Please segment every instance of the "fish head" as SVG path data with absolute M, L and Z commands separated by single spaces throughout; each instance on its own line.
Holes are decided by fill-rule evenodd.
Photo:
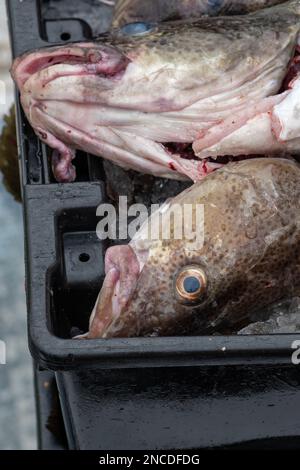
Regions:
M 186 91 L 190 98 L 184 97 L 184 104 L 194 102 L 193 95 L 196 89 L 200 89 L 203 84 L 229 69 L 236 58 L 233 50 L 230 55 L 224 48 L 217 48 L 217 29 L 222 27 L 221 22 L 213 28 L 216 32 L 210 31 L 209 27 L 199 31 L 196 23 L 184 23 L 180 21 L 162 25 L 149 23 L 132 23 L 101 37 L 93 43 L 81 43 L 44 49 L 27 54 L 15 60 L 12 69 L 12 74 L 22 94 L 31 95 L 33 87 L 34 97 L 37 102 L 67 100 L 78 103 L 116 106 L 121 109 L 132 110 L 167 112 L 180 108 L 181 93 Z M 198 60 L 203 52 L 206 56 L 204 60 Z
M 94 43 L 81 43 L 43 49 L 26 54 L 16 59 L 12 68 L 12 74 L 21 92 L 29 93 L 34 84 L 34 98 L 43 101 L 48 99 L 103 104 L 133 110 L 167 112 L 193 104 L 201 97 L 210 96 L 215 86 L 232 78 L 239 71 L 244 79 L 248 77 L 251 69 L 259 73 L 268 62 L 277 61 L 277 56 L 282 56 L 280 52 L 288 48 L 289 52 L 294 48 L 299 29 L 299 18 L 300 8 L 298 0 L 292 0 L 285 6 L 279 6 L 242 17 L 199 18 L 191 21 L 175 21 L 162 24 L 142 22 L 128 24 L 107 34 L 102 35 Z M 298 4 L 298 9 L 291 7 Z
M 158 240 L 145 236 L 145 225 L 136 235 L 129 246 L 120 246 L 109 249 L 106 256 L 106 278 L 91 318 L 88 338 L 97 338 L 195 334 L 213 332 L 236 331 L 247 324 L 250 313 L 299 291 L 300 284 L 299 267 L 300 226 L 299 213 L 300 168 L 298 164 L 284 159 L 254 159 L 235 164 L 230 164 L 187 190 L 163 207 L 150 220 L 146 228 L 157 226 L 158 216 L 162 227 L 168 226 L 170 230 L 166 232 L 160 230 Z M 182 227 L 190 229 L 180 231 Z
M 193 143 L 229 119 L 234 109 L 244 117 L 244 109 L 250 109 L 255 113 L 260 113 L 259 102 L 279 92 L 297 43 L 299 30 L 299 1 L 293 0 L 285 4 L 244 16 L 208 18 L 159 24 L 151 23 L 132 23 L 103 36 L 92 43 L 81 43 L 46 49 L 28 54 L 16 60 L 11 72 L 20 90 L 22 103 L 29 120 L 42 140 L 70 160 L 67 149 L 78 149 L 107 158 L 124 167 L 159 176 L 180 179 L 190 178 L 196 181 L 207 172 L 191 147 Z

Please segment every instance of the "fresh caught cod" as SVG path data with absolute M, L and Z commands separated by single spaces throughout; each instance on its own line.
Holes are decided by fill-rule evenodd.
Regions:
M 113 27 L 119 27 L 129 23 L 143 21 L 151 21 L 158 22 L 178 19 L 183 18 L 195 18 L 205 15 L 213 16 L 217 15 L 236 14 L 244 14 L 281 3 L 285 0 L 170 0 L 120 0 L 115 2 L 116 5 L 113 23 Z
M 222 165 L 222 161 L 214 160 L 221 156 L 262 155 L 277 155 L 300 152 L 300 125 L 299 112 L 300 98 L 299 57 L 300 0 L 292 0 L 286 3 L 243 16 L 202 18 L 189 22 L 174 22 L 157 25 L 142 23 L 127 25 L 90 43 L 73 44 L 36 51 L 15 60 L 12 70 L 12 74 L 20 90 L 23 107 L 29 120 L 39 137 L 53 149 L 53 170 L 58 181 L 73 181 L 76 175 L 72 162 L 75 148 L 109 159 L 124 168 L 167 178 L 199 180 Z
M 90 329 L 85 338 L 97 338 L 195 334 L 227 331 L 232 333 L 249 324 L 251 312 L 261 309 L 283 298 L 289 298 L 299 294 L 300 284 L 300 165 L 286 159 L 262 158 L 229 164 L 182 193 L 154 214 L 148 227 L 142 226 L 129 245 L 111 247 L 105 255 L 106 277 L 90 321 Z M 178 209 L 182 209 L 181 214 L 193 213 L 193 230 L 189 233 L 177 231 L 183 222 Z M 170 221 L 170 238 L 165 237 L 162 230 L 156 232 L 151 228 L 166 226 L 166 220 Z M 197 219 L 198 207 L 203 207 L 202 218 Z M 166 218 L 161 222 L 157 222 L 163 213 Z M 157 238 L 148 235 L 152 233 L 160 233 Z M 191 212 L 187 211 L 184 207 L 191 207 Z M 197 224 L 197 220 L 205 223 Z

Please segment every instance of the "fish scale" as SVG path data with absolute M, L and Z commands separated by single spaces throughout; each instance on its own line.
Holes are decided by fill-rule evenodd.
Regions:
M 113 21 L 113 26 L 117 28 L 125 24 L 131 23 L 133 21 L 164 21 L 173 19 L 197 17 L 203 15 L 208 15 L 212 16 L 222 14 L 245 14 L 263 8 L 272 6 L 283 2 L 285 0 L 171 0 L 120 0 L 115 2 L 116 3 Z

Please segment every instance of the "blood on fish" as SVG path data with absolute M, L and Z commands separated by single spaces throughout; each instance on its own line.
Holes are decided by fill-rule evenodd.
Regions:
M 284 79 L 279 93 L 283 93 L 288 90 L 292 88 L 294 81 L 299 77 L 300 73 L 300 46 L 297 46 L 295 50 L 294 56 L 289 65 L 287 73 Z M 185 143 L 169 142 L 164 145 L 168 152 L 172 154 L 178 154 L 182 158 L 188 160 L 193 160 L 197 159 L 194 152 L 192 143 Z M 260 158 L 262 155 L 241 155 L 232 157 L 227 155 L 211 159 L 213 158 L 207 158 L 203 163 L 202 167 L 205 174 L 208 174 L 207 162 L 219 163 L 223 165 L 227 164 L 233 161 L 237 162 L 246 159 L 256 158 Z M 205 135 L 205 131 L 200 131 L 198 138 Z M 272 114 L 269 110 L 267 114 Z M 232 121 L 232 124 L 235 124 L 235 121 Z M 174 168 L 170 166 L 173 171 Z
M 199 160 L 197 156 L 195 156 L 193 149 L 192 144 L 188 143 L 184 143 L 168 142 L 170 143 L 163 144 L 170 154 L 175 155 L 180 155 L 181 158 L 187 160 Z M 235 162 L 240 161 L 247 159 L 260 158 L 263 156 L 261 155 L 251 155 L 246 155 L 232 156 L 228 155 L 222 156 L 215 158 L 208 158 L 203 161 L 202 167 L 206 175 L 210 172 L 207 167 L 207 163 L 218 163 L 222 165 L 225 165 L 231 162 Z M 173 163 L 169 163 L 169 168 L 176 171 Z
M 280 91 L 281 93 L 292 88 L 292 85 L 294 81 L 298 76 L 300 72 L 300 48 L 298 45 L 295 51 L 295 54 L 289 65 L 288 71 L 282 85 L 282 87 Z
M 172 154 L 179 154 L 181 158 L 183 158 L 189 160 L 193 160 L 195 159 L 195 155 L 192 147 L 192 143 L 182 143 L 171 142 L 164 144 L 165 148 Z
M 47 134 L 47 133 L 40 131 L 39 130 L 39 134 L 42 139 L 46 141 L 48 137 Z

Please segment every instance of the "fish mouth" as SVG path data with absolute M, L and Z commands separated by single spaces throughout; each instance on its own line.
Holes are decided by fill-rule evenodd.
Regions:
M 32 125 L 41 139 L 55 149 L 52 160 L 52 165 L 55 178 L 60 182 L 73 182 L 76 176 L 72 162 L 75 153 L 68 150 L 76 140 L 76 147 L 86 151 L 90 142 L 90 153 L 98 154 L 99 138 L 94 147 L 91 136 L 74 123 L 65 123 L 63 116 L 69 120 L 74 113 L 71 108 L 75 103 L 78 109 L 80 105 L 84 106 L 86 116 L 90 109 L 90 114 L 95 113 L 95 104 L 101 107 L 101 99 L 99 95 L 95 97 L 94 90 L 98 95 L 99 90 L 110 91 L 120 82 L 131 60 L 116 48 L 105 44 L 83 43 L 78 43 L 63 47 L 53 47 L 28 53 L 15 60 L 12 68 L 11 73 L 20 90 L 22 105 Z M 139 155 L 132 156 L 132 152 L 128 152 L 128 159 L 134 159 L 138 171 L 149 172 L 158 176 L 164 176 L 179 180 L 198 179 L 199 172 L 204 176 L 221 166 L 215 162 L 203 162 L 197 158 L 193 152 L 191 144 L 185 145 L 179 142 L 164 143 L 150 139 L 141 140 L 140 145 L 143 149 Z M 75 80 L 87 77 L 90 82 L 85 82 L 86 89 L 72 97 L 64 96 L 60 84 L 60 79 L 66 79 L 72 80 L 73 76 Z M 124 141 L 127 135 L 120 132 L 122 144 L 116 145 L 101 135 L 102 154 L 117 154 L 124 151 Z M 53 118 L 46 110 L 54 107 L 58 109 L 63 102 L 63 109 Z M 118 109 L 119 116 L 123 109 Z M 127 140 L 132 142 L 132 135 Z M 109 109 L 105 108 L 103 114 Z M 60 86 L 55 86 L 56 81 Z M 127 168 L 131 167 L 130 161 Z
M 104 44 L 98 45 L 94 43 L 77 43 L 64 47 L 59 46 L 46 48 L 40 51 L 35 51 L 27 53 L 15 60 L 11 69 L 11 73 L 19 88 L 22 92 L 27 81 L 34 75 L 38 74 L 47 69 L 42 85 L 46 86 L 51 81 L 64 76 L 81 75 L 88 75 L 93 74 L 105 78 L 119 78 L 125 71 L 129 62 L 128 58 L 115 48 Z M 60 71 L 56 66 L 62 65 L 71 67 L 67 72 Z
M 90 319 L 89 332 L 84 337 L 88 339 L 106 338 L 114 336 L 118 336 L 118 334 L 122 329 L 122 321 L 120 321 L 122 314 L 127 307 L 136 289 L 143 265 L 134 250 L 130 245 L 123 245 L 110 248 L 106 251 L 105 262 L 105 279 Z M 127 329 L 131 327 L 128 324 L 128 316 L 126 316 Z

